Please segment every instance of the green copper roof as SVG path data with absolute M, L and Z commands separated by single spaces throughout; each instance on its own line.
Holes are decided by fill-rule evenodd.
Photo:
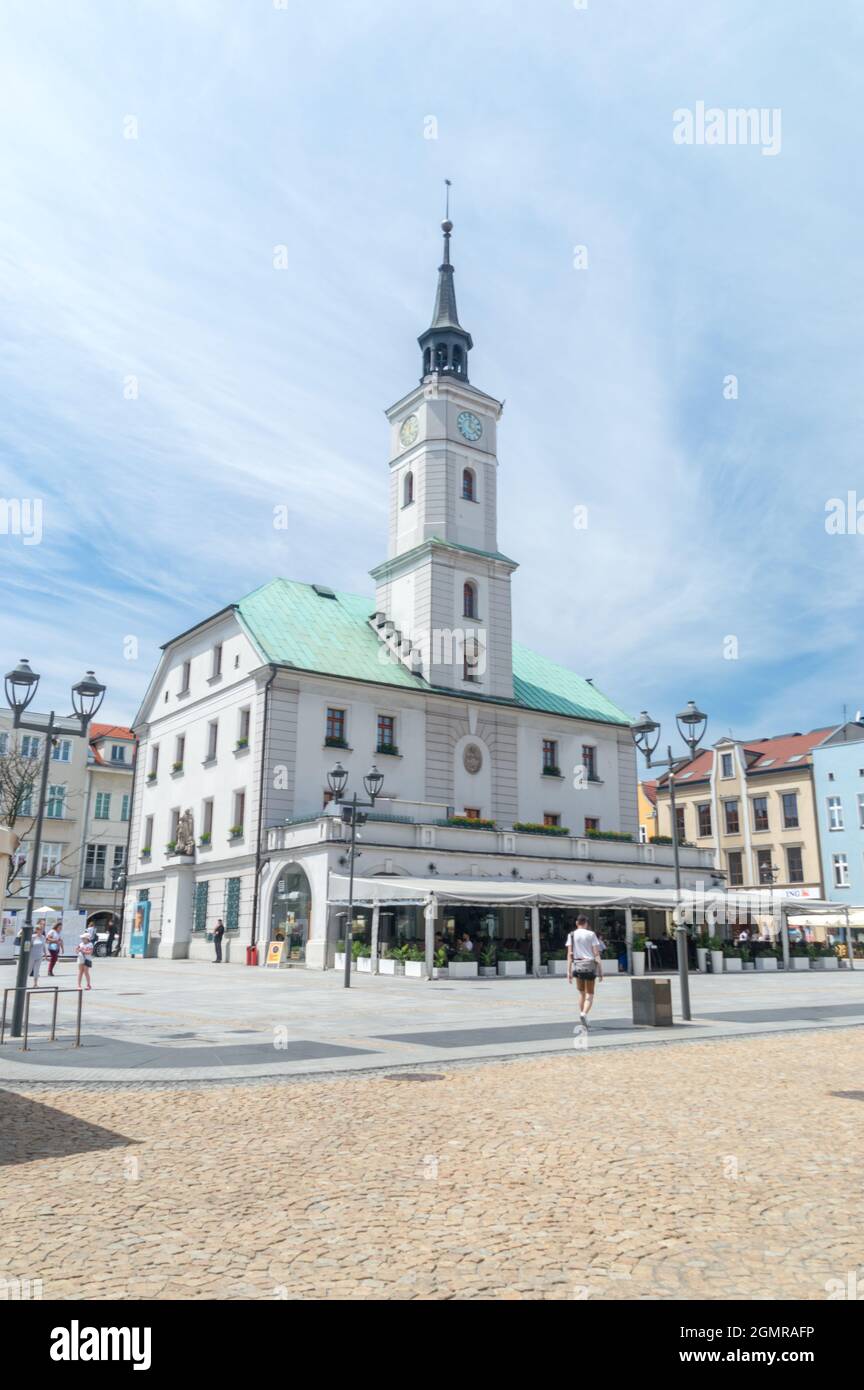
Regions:
M 371 598 L 332 591 L 335 597 L 322 597 L 312 585 L 277 578 L 243 598 L 236 607 L 239 618 L 266 661 L 318 673 L 419 690 L 430 690 L 428 684 L 399 663 L 382 659 L 383 646 L 367 622 L 375 606 Z M 616 724 L 629 724 L 630 717 L 585 680 L 548 659 L 514 643 L 514 701 L 496 699 L 492 702 Z M 490 701 L 490 697 L 460 692 L 458 698 Z

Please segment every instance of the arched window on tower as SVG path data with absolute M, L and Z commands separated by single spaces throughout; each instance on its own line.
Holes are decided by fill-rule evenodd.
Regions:
M 447 355 L 447 348 L 446 344 L 438 344 L 435 350 L 436 356 L 436 371 L 446 371 L 448 366 Z
M 431 371 L 431 350 L 428 346 L 424 351 L 423 362 L 423 369 L 424 375 L 428 375 Z
M 409 470 L 404 477 L 403 488 L 403 506 L 407 506 L 414 502 L 414 477 L 413 472 Z
M 478 618 L 477 599 L 477 590 L 475 584 L 470 581 L 466 581 L 463 586 L 463 616 L 474 619 Z
M 462 374 L 463 368 L 463 354 L 461 346 L 455 345 L 452 351 L 452 368 L 455 373 Z
M 470 468 L 464 468 L 462 476 L 462 500 L 476 501 L 475 480 L 474 471 Z

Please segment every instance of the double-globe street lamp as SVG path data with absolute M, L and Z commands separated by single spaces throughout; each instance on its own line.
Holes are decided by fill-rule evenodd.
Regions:
M 360 801 L 355 791 L 351 797 L 344 795 L 349 773 L 338 763 L 327 775 L 328 785 L 334 800 L 341 808 L 341 816 L 344 824 L 349 825 L 351 829 L 349 855 L 349 892 L 348 915 L 345 936 L 344 988 L 350 988 L 351 979 L 354 876 L 357 825 L 366 823 L 366 809 L 372 809 L 383 788 L 384 777 L 374 764 L 363 780 L 369 801 Z
M 21 659 L 19 666 L 5 676 L 5 691 L 7 702 L 14 716 L 14 727 L 39 733 L 45 738 L 30 875 L 30 883 L 25 921 L 21 936 L 11 1030 L 11 1036 L 21 1036 L 33 925 L 33 915 L 39 869 L 49 770 L 56 733 L 61 732 L 65 736 L 86 738 L 90 722 L 102 704 L 106 689 L 90 670 L 71 690 L 73 715 L 58 718 L 53 711 L 45 718 L 25 720 L 23 716 L 35 697 L 41 677 L 32 670 L 27 659 Z
M 702 751 L 700 744 L 707 728 L 708 716 L 701 712 L 691 699 L 683 711 L 675 717 L 678 730 L 689 751 L 686 757 L 673 757 L 671 746 L 667 746 L 667 758 L 655 758 L 654 754 L 660 740 L 661 726 L 644 710 L 630 728 L 636 747 L 644 755 L 647 768 L 664 767 L 668 769 L 676 898 L 676 909 L 681 907 L 681 881 L 677 813 L 675 794 L 675 775 L 678 768 L 693 760 Z M 686 1021 L 691 1019 L 688 966 L 688 935 L 686 925 L 680 921 L 680 911 L 676 911 L 676 940 L 682 1016 Z

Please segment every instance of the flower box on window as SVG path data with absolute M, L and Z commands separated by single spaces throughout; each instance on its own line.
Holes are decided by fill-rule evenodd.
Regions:
M 434 824 L 444 826 L 460 828 L 468 828 L 478 830 L 495 831 L 497 822 L 491 820 L 461 816 L 454 816 L 443 820 L 436 820 Z
M 148 847 L 143 847 L 140 851 L 140 858 L 151 858 L 151 846 L 146 846 Z
M 544 776 L 561 777 L 560 768 L 554 765 L 547 765 L 542 768 L 542 772 Z
M 585 832 L 586 838 L 611 841 L 633 842 L 633 833 L 608 831 L 590 829 Z
M 561 836 L 567 836 L 570 832 L 569 827 L 527 822 L 513 822 L 513 830 L 522 833 L 527 834 Z
M 147 782 L 152 784 L 156 781 L 157 775 L 156 771 L 152 771 L 147 774 Z
M 166 853 L 170 855 L 176 853 L 176 840 L 166 842 L 165 850 L 166 848 Z
M 235 746 L 235 751 L 241 751 L 247 749 L 249 745 L 249 740 L 247 736 L 243 738 L 237 738 Z
M 329 735 L 325 735 L 325 747 L 333 748 L 348 749 L 349 746 L 347 740 L 343 737 Z
M 203 847 L 208 847 L 211 842 L 211 835 L 209 832 L 205 832 L 199 835 L 199 844 Z
M 237 825 L 229 828 L 228 834 L 230 839 L 238 839 L 242 837 L 244 833 L 244 827 L 241 825 Z
M 172 772 L 176 774 L 182 772 L 184 765 L 182 761 L 172 763 Z
M 385 755 L 398 756 L 399 754 L 398 746 L 392 743 L 381 743 L 376 749 L 376 753 L 380 755 Z

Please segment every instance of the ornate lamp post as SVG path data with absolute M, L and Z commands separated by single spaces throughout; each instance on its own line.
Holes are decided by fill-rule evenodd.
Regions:
M 351 978 L 354 876 L 357 825 L 366 822 L 366 810 L 373 808 L 377 797 L 381 794 L 384 781 L 383 775 L 374 764 L 363 780 L 369 801 L 359 801 L 356 791 L 350 798 L 344 795 L 349 773 L 338 762 L 326 777 L 335 802 L 340 805 L 343 823 L 351 827 L 349 855 L 349 893 L 348 916 L 345 937 L 345 955 L 344 988 L 350 988 Z
M 680 905 L 681 881 L 676 801 L 675 796 L 675 775 L 678 768 L 693 760 L 701 750 L 700 744 L 707 727 L 708 717 L 698 709 L 694 702 L 690 701 L 682 712 L 675 717 L 678 731 L 690 751 L 686 757 L 673 757 L 671 746 L 667 746 L 667 758 L 655 758 L 654 754 L 660 741 L 661 727 L 644 710 L 631 726 L 631 731 L 636 747 L 644 756 L 648 768 L 661 766 L 667 768 L 670 796 L 676 903 Z M 688 939 L 686 925 L 676 922 L 676 937 L 682 1016 L 686 1021 L 691 1019 L 688 964 Z
M 56 729 L 69 736 L 86 738 L 90 721 L 102 704 L 106 687 L 98 682 L 91 670 L 71 690 L 73 715 L 58 719 L 53 710 L 38 722 L 23 717 L 35 697 L 41 677 L 32 670 L 27 659 L 22 659 L 17 668 L 5 676 L 5 690 L 7 701 L 14 717 L 14 727 L 37 732 L 43 736 L 44 747 L 25 923 L 22 930 L 11 1030 L 11 1035 L 17 1037 L 22 1033 L 24 1002 L 28 973 L 33 924 L 32 920 L 38 879 L 49 768 Z

